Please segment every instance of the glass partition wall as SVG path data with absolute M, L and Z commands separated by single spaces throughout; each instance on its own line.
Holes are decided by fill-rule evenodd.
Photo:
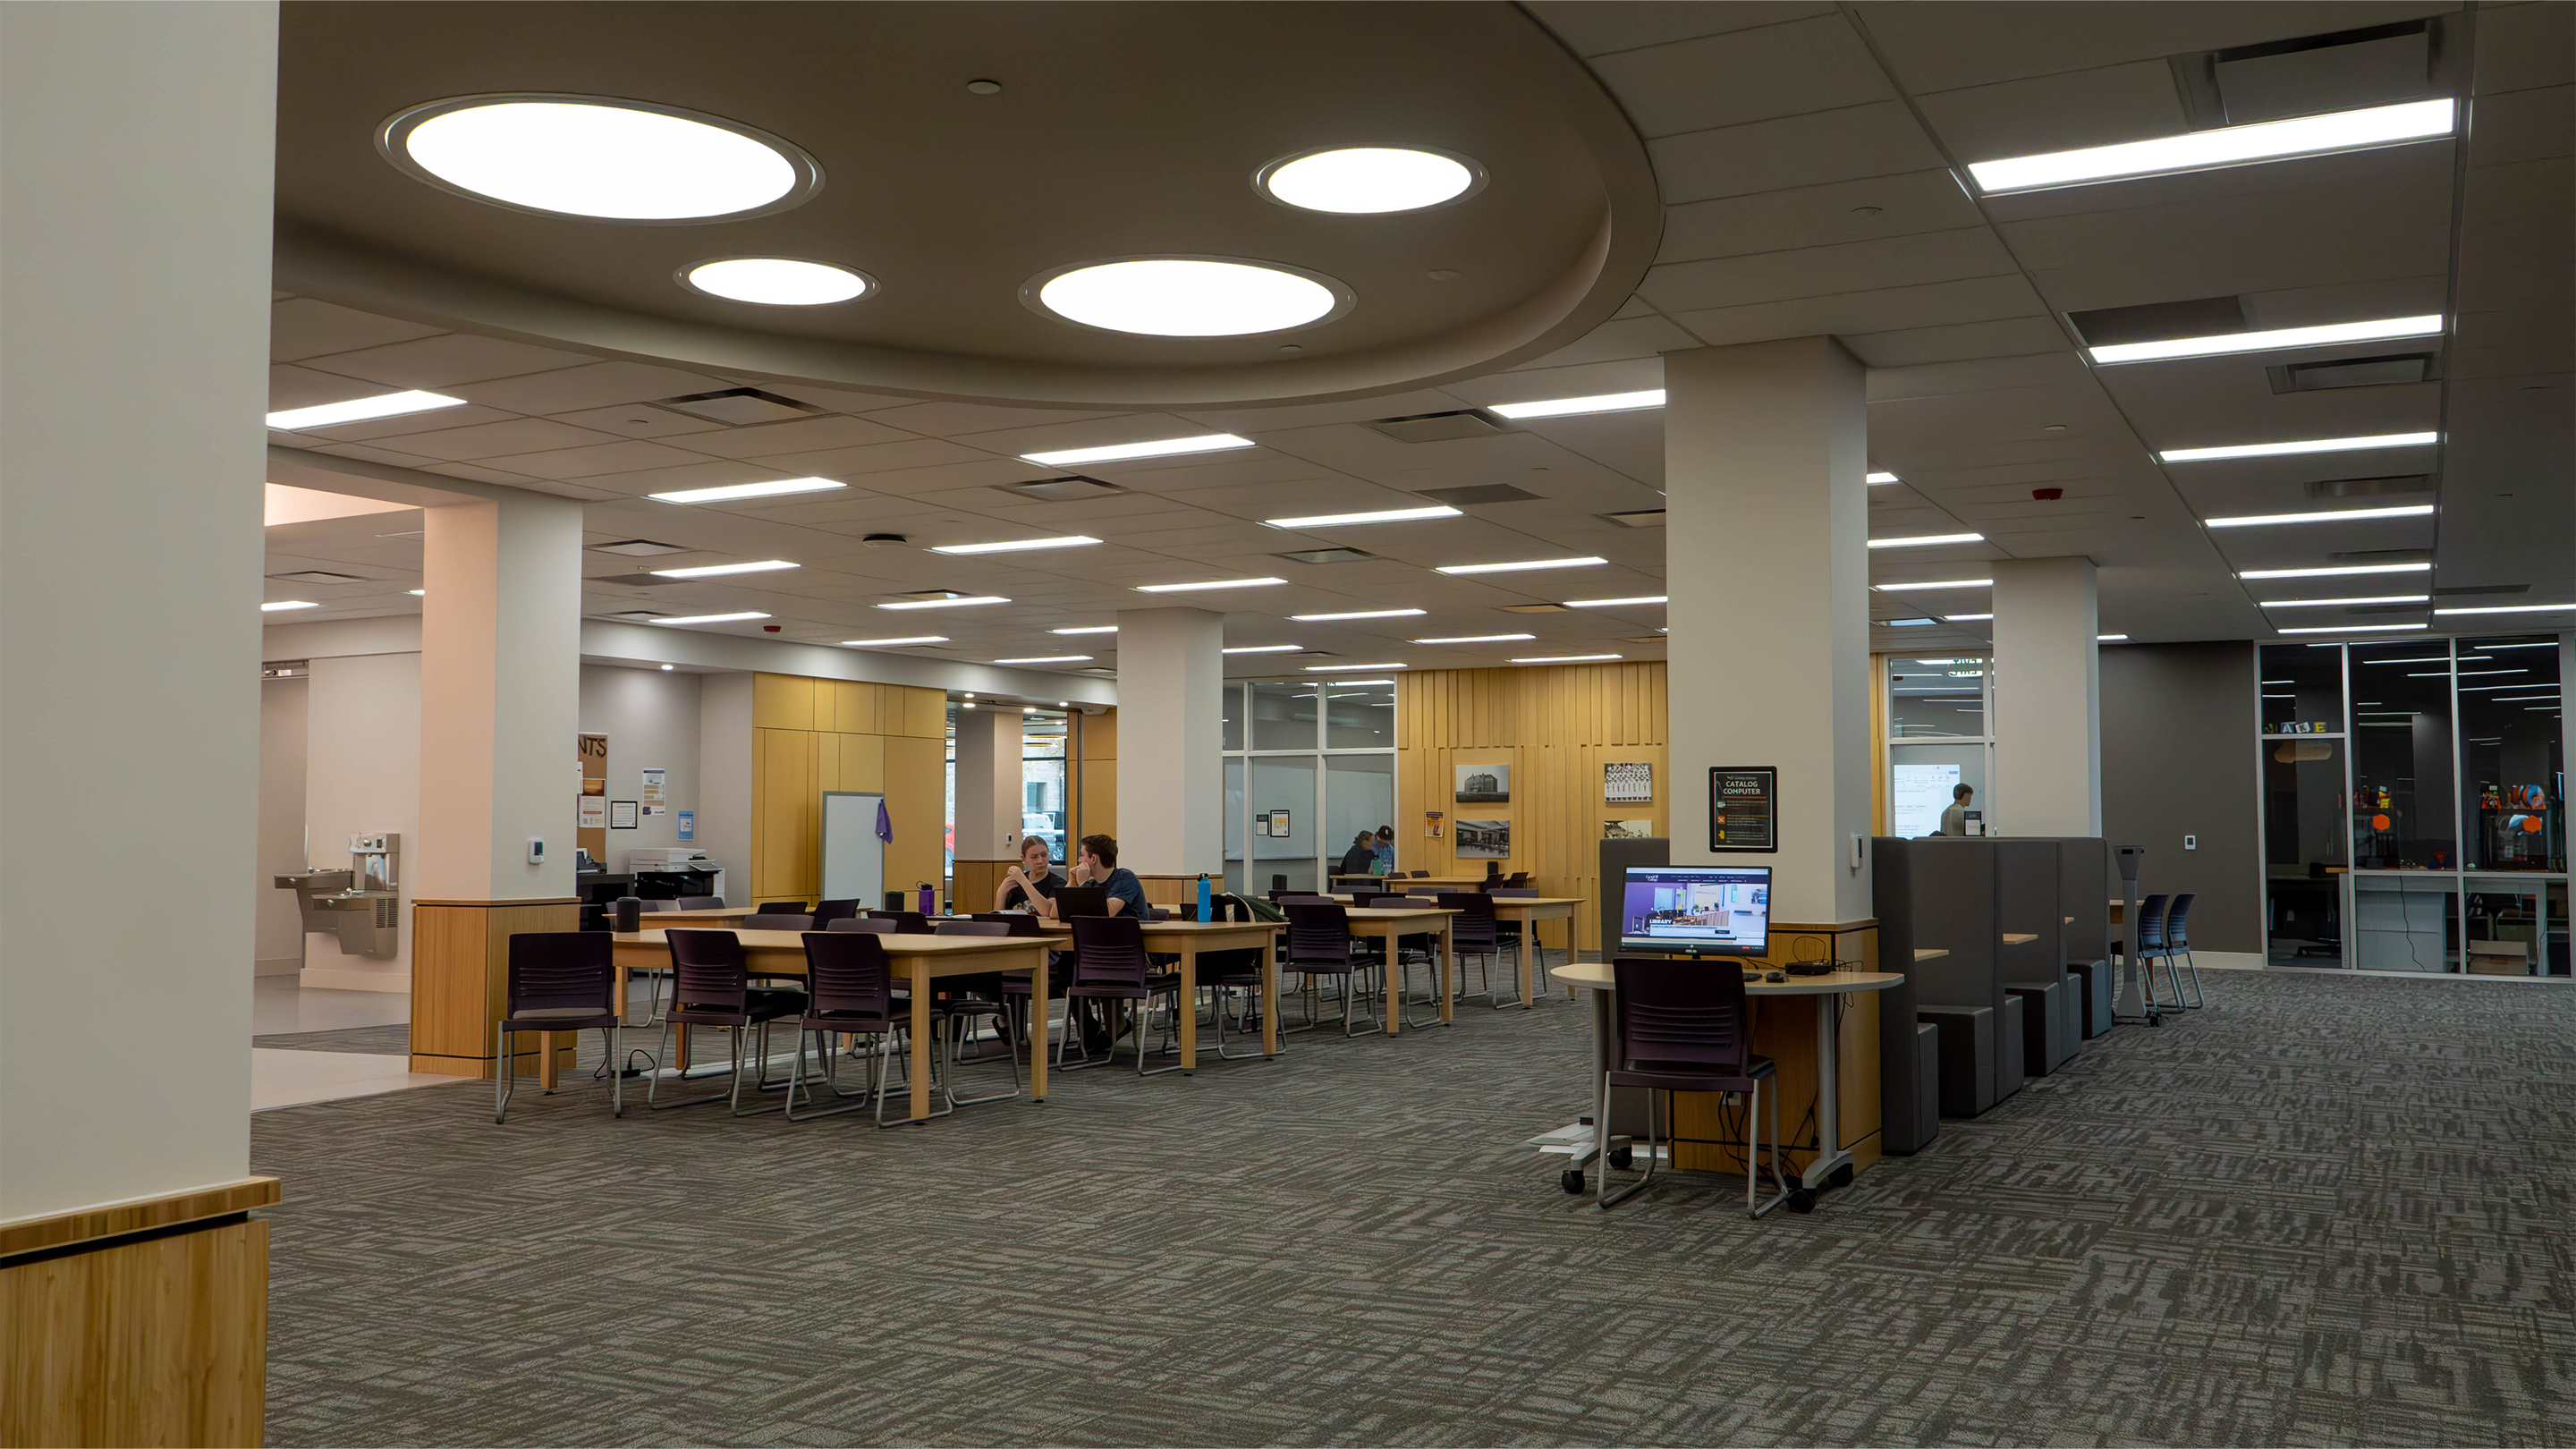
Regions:
M 1993 685 L 1991 659 L 1960 655 L 1956 657 L 1891 657 L 1886 662 L 1889 780 L 1888 832 L 1897 837 L 1914 838 L 1938 833 L 1941 812 L 1951 804 L 1955 787 L 1964 783 L 1975 792 L 1969 805 L 1990 822 L 1994 819 L 1987 787 L 1992 746 L 1989 728 Z
M 1360 833 L 1394 823 L 1395 690 L 1392 679 L 1227 683 L 1221 712 L 1225 778 L 1226 885 L 1232 891 L 1268 892 L 1280 881 L 1289 889 L 1320 890 Z
M 2258 646 L 2260 764 L 2267 963 L 2390 972 L 2568 977 L 2570 973 L 2560 643 L 2550 635 Z

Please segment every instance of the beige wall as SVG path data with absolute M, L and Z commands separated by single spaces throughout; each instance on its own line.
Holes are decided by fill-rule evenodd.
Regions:
M 302 939 L 301 917 L 294 892 L 274 887 L 274 876 L 305 870 L 306 724 L 310 680 L 298 676 L 263 681 L 260 692 L 260 767 L 258 805 L 258 842 L 252 888 L 256 914 L 255 975 L 293 975 L 301 969 Z
M 677 846 L 677 810 L 698 809 L 703 675 L 673 671 L 586 665 L 580 671 L 579 731 L 608 736 L 608 799 L 639 801 L 637 829 L 606 831 L 606 864 L 612 872 L 627 871 L 632 850 Z M 658 767 L 665 771 L 666 811 L 658 816 L 642 815 L 641 770 Z M 699 849 L 701 839 L 687 843 Z
M 349 867 L 348 836 L 358 833 L 401 832 L 403 856 L 396 864 L 400 901 L 397 954 L 389 960 L 342 954 L 332 936 L 311 937 L 303 984 L 321 988 L 408 991 L 420 791 L 421 654 L 401 653 L 313 659 L 307 711 L 305 766 L 305 819 L 311 865 L 318 870 Z

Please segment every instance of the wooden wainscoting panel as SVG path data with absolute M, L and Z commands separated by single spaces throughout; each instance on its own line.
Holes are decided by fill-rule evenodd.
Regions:
M 755 850 L 750 894 L 757 898 L 810 897 L 818 882 L 820 737 L 812 731 L 757 729 L 754 742 Z
M 888 889 L 909 889 L 921 882 L 939 883 L 946 875 L 945 745 L 941 736 L 884 736 L 883 790 L 894 839 L 884 847 L 884 880 Z M 937 691 L 922 690 L 915 693 L 937 695 Z
M 1000 882 L 1017 860 L 972 860 L 961 858 L 953 861 L 950 894 L 955 909 L 962 913 L 988 912 L 994 908 L 993 901 Z
M 754 677 L 754 727 L 810 731 L 816 728 L 815 688 L 818 681 L 808 677 L 757 672 Z
M 517 933 L 579 930 L 579 903 L 568 901 L 461 903 L 415 902 L 410 1071 L 487 1078 L 493 1074 L 495 1025 L 506 1008 L 508 937 Z M 514 1042 L 512 1053 L 522 1074 L 539 1069 L 539 1038 L 529 1036 Z M 572 1048 L 567 1037 L 555 1046 L 558 1070 L 571 1066 Z
M 253 1219 L 0 1266 L 0 1446 L 256 1446 L 263 1442 L 269 1227 Z
M 143 1199 L 95 1206 L 0 1223 L 0 1258 L 65 1247 L 81 1242 L 168 1227 L 272 1205 L 282 1200 L 280 1178 L 264 1176 Z
M 945 691 L 940 689 L 890 686 L 901 689 L 905 697 L 903 713 L 904 727 L 899 733 L 906 736 L 945 741 L 948 703 Z M 882 733 L 893 735 L 898 733 L 889 723 Z

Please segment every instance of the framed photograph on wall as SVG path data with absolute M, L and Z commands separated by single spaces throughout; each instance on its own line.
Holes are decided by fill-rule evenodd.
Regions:
M 1509 803 L 1511 766 L 1506 763 L 1479 763 L 1456 765 L 1455 802 L 1485 804 Z
M 1454 854 L 1460 858 L 1505 859 L 1511 855 L 1511 822 L 1507 820 L 1474 820 L 1462 819 L 1457 822 Z

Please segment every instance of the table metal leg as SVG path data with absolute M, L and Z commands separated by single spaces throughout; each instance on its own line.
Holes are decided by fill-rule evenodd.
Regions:
M 1264 1059 L 1275 1057 L 1279 1047 L 1278 1019 L 1280 1007 L 1278 989 L 1278 968 L 1275 951 L 1266 937 L 1262 948 L 1261 987 L 1263 1021 L 1262 1034 Z
M 1454 1026 L 1455 1000 L 1452 990 L 1454 975 L 1454 954 L 1451 947 L 1453 918 L 1443 918 L 1438 938 L 1440 948 L 1438 974 L 1438 992 L 1440 1003 L 1440 1025 Z
M 1854 1158 L 1840 1145 L 1838 1113 L 1838 1027 L 1834 995 L 1821 994 L 1814 997 L 1817 1007 L 1816 1065 L 1818 1074 L 1817 1111 L 1819 1146 L 1817 1155 L 1799 1179 L 1808 1189 L 1823 1189 L 1834 1172 L 1851 1164 Z
M 937 1045 L 931 1029 L 930 1006 L 932 982 L 927 973 L 917 968 L 910 973 L 910 1020 L 911 1054 L 909 1117 L 916 1122 L 930 1118 L 930 1078 Z

